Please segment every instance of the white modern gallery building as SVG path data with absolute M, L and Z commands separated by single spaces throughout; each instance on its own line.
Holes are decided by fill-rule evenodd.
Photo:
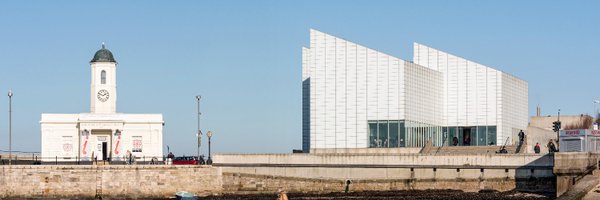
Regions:
M 97 51 L 91 61 L 91 89 L 90 94 L 91 112 L 75 114 L 49 114 L 43 113 L 41 117 L 41 155 L 44 160 L 53 160 L 57 159 L 61 161 L 90 160 L 94 158 L 98 160 L 123 160 L 129 150 L 135 157 L 149 159 L 156 157 L 160 161 L 163 157 L 163 119 L 162 114 L 125 114 L 116 112 L 117 94 L 116 75 L 117 63 L 112 54 L 103 44 L 101 49 Z
M 434 146 L 450 145 L 465 146 L 502 145 L 507 139 L 509 144 L 515 141 L 520 130 L 526 130 L 528 122 L 528 85 L 526 81 L 501 71 L 415 42 L 413 61 L 406 61 L 319 31 L 310 29 L 310 48 L 302 48 L 302 98 L 303 106 L 302 127 L 303 151 L 308 152 L 312 149 L 341 148 L 371 148 L 422 147 L 430 138 Z

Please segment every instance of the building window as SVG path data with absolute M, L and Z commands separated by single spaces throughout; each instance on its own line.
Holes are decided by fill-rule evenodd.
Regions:
M 73 141 L 72 136 L 62 136 L 62 145 L 63 155 L 67 156 L 71 154 L 73 150 Z
M 484 146 L 488 145 L 487 140 L 487 126 L 478 126 L 477 129 L 477 143 L 476 145 L 480 146 Z
M 132 152 L 142 152 L 143 143 L 142 140 L 142 136 L 132 136 Z
M 488 145 L 499 145 L 497 144 L 496 143 L 497 139 L 496 130 L 496 126 L 488 126 L 487 129 L 487 141 Z
M 374 122 L 369 122 L 369 147 L 373 148 L 378 147 L 377 127 L 377 123 L 376 121 Z
M 389 140 L 388 139 L 388 122 L 386 121 L 380 121 L 379 123 L 379 127 L 378 132 L 379 132 L 378 136 L 379 138 L 377 142 L 378 146 L 378 147 L 382 148 L 381 147 L 385 148 L 388 147 Z
M 392 148 L 398 147 L 399 133 L 399 125 L 397 121 L 390 121 L 389 124 L 389 147 Z
M 106 84 L 106 72 L 107 71 L 103 70 L 101 72 L 101 84 Z

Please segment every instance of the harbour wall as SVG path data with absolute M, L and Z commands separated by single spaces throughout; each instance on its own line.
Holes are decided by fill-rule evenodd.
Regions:
M 473 192 L 485 190 L 508 191 L 512 190 L 546 194 L 554 194 L 556 181 L 553 171 L 554 157 L 550 155 L 518 154 L 505 155 L 487 154 L 380 154 L 330 154 L 323 153 L 319 154 L 222 154 L 214 156 L 213 165 L 222 168 L 224 192 L 235 193 L 252 193 L 271 192 L 283 189 L 292 192 L 331 192 L 360 191 L 401 190 L 451 189 Z
M 154 198 L 174 195 L 178 191 L 186 191 L 198 194 L 205 194 L 220 193 L 222 189 L 222 180 L 220 168 L 205 166 L 182 166 L 148 165 L 101 166 L 87 165 L 19 165 L 7 166 L 0 166 L 1 173 L 0 178 L 0 198 L 6 198 L 37 197 L 42 198 L 47 197 L 58 198 L 62 197 L 71 198 L 92 198 L 98 195 L 103 197 L 122 198 Z
M 593 170 L 599 169 L 600 163 L 600 153 L 582 152 L 563 152 L 554 154 L 555 160 L 553 171 L 556 177 L 556 196 L 560 196 L 566 192 L 574 186 L 581 180 L 586 176 L 591 175 Z
M 199 195 L 231 193 L 239 194 L 250 193 L 273 193 L 280 188 L 289 192 L 318 193 L 354 191 L 452 189 L 473 192 L 484 190 L 509 191 L 513 190 L 540 193 L 555 193 L 556 179 L 553 173 L 554 157 L 550 155 L 515 154 L 511 155 L 477 154 L 452 155 L 428 154 L 325 154 L 221 154 L 213 156 L 213 166 L 124 165 L 24 165 L 0 166 L 0 198 L 37 197 L 93 197 L 97 195 L 104 197 L 152 198 L 171 197 L 178 191 L 187 191 Z

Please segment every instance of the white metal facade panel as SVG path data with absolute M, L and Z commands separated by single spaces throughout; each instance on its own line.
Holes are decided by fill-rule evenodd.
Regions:
M 311 29 L 310 47 L 303 49 L 303 72 L 303 80 L 309 79 L 308 97 L 303 96 L 303 111 L 308 112 L 308 124 L 303 123 L 303 136 L 308 135 L 308 139 L 303 137 L 303 141 L 310 141 L 304 148 L 366 148 L 368 143 L 368 120 L 408 120 L 438 126 L 497 126 L 496 144 L 502 144 L 505 137 L 510 137 L 515 130 L 525 129 L 527 122 L 527 82 L 483 65 L 416 43 L 414 45 L 414 63 L 405 61 L 330 35 Z M 512 118 L 502 118 L 508 115 Z
M 525 131 L 527 124 L 527 94 L 527 82 L 502 72 L 468 60 L 449 54 L 421 44 L 414 43 L 414 60 L 417 64 L 438 70 L 443 73 L 442 78 L 444 87 L 442 104 L 444 112 L 442 117 L 444 126 L 497 126 L 497 137 L 496 144 L 502 144 L 508 136 L 511 143 L 520 129 Z

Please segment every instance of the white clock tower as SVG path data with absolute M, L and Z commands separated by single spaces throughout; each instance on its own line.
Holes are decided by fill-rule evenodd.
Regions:
M 66 161 L 71 162 L 75 158 L 82 161 L 126 161 L 125 156 L 129 153 L 136 157 L 156 158 L 160 161 L 163 156 L 163 130 L 164 122 L 162 114 L 138 114 L 116 113 L 117 94 L 116 89 L 116 72 L 117 62 L 111 52 L 102 43 L 102 48 L 97 51 L 90 62 L 91 69 L 90 112 L 71 114 L 57 114 L 43 113 L 41 121 L 41 154 L 43 162 L 48 161 L 56 162 Z
M 93 58 L 90 62 L 91 66 L 91 105 L 91 113 L 106 114 L 112 114 L 116 113 L 116 103 L 117 99 L 116 86 L 116 67 L 117 63 L 112 54 L 108 49 L 106 49 L 103 42 L 101 49 L 96 52 Z

